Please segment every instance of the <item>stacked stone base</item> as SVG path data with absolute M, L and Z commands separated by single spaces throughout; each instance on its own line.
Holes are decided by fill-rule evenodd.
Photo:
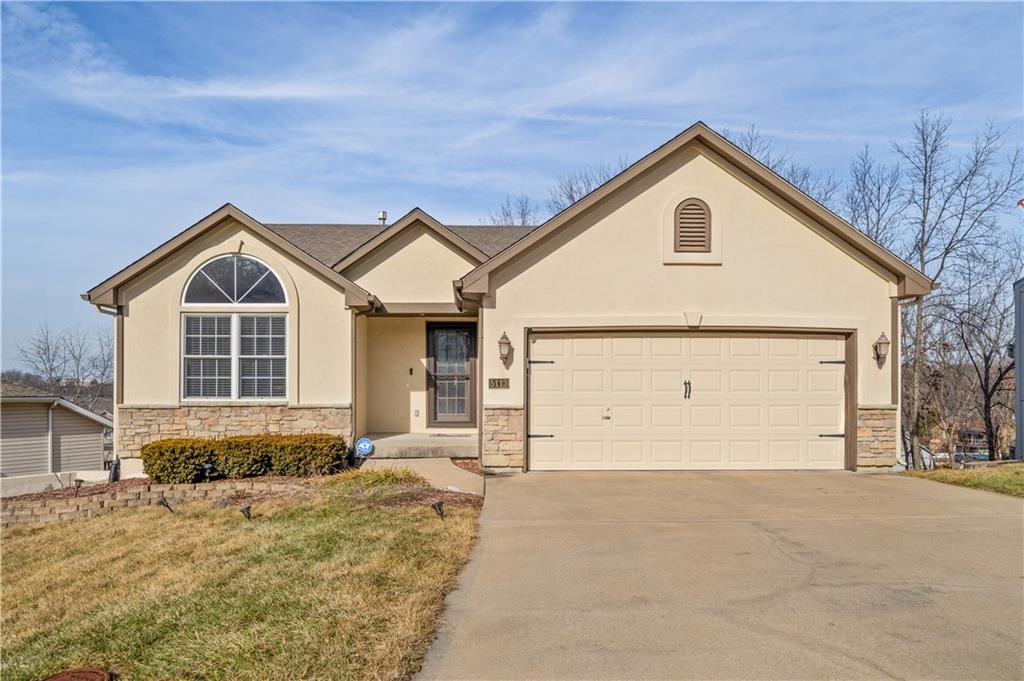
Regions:
M 485 407 L 483 413 L 483 438 L 482 461 L 484 468 L 497 471 L 508 470 L 521 470 L 524 462 L 524 408 L 506 407 Z
M 117 412 L 118 422 L 117 443 L 118 455 L 123 458 L 138 457 L 143 445 L 155 440 L 183 437 L 224 437 L 240 435 L 277 434 L 325 434 L 340 435 L 350 439 L 352 430 L 351 407 L 300 406 L 247 404 L 243 405 L 194 405 L 175 407 L 118 407 Z
M 899 414 L 896 406 L 862 406 L 858 408 L 857 421 L 857 469 L 889 468 L 897 463 L 898 451 L 898 426 Z

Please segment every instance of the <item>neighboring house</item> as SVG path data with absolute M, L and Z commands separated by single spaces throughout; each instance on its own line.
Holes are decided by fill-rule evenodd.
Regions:
M 110 420 L 59 397 L 31 387 L 4 382 L 0 386 L 0 478 L 4 478 L 4 493 L 37 491 L 32 479 L 44 487 L 53 483 L 52 473 L 64 474 L 69 479 L 80 472 L 90 480 L 103 478 L 105 465 L 104 451 L 106 434 L 114 427 Z
M 90 290 L 83 298 L 116 319 L 115 417 L 118 454 L 136 458 L 142 445 L 155 438 L 268 432 L 389 433 L 461 433 L 476 436 L 483 465 L 493 470 L 618 469 L 847 469 L 895 464 L 898 443 L 900 300 L 929 294 L 934 284 L 926 277 L 834 215 L 699 122 L 539 227 L 446 226 L 418 208 L 391 225 L 262 224 L 229 203 Z

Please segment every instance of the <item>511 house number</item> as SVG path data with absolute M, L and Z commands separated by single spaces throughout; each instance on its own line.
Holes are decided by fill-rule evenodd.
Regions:
M 509 378 L 489 378 L 488 381 L 488 387 L 491 389 L 509 389 Z

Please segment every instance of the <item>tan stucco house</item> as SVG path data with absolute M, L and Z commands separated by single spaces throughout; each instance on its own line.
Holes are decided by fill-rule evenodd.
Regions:
M 933 282 L 698 122 L 539 227 L 446 226 L 418 208 L 390 225 L 283 225 L 262 223 L 228 204 L 93 288 L 82 297 L 116 319 L 116 437 L 119 456 L 135 458 L 144 442 L 167 436 L 283 432 L 464 434 L 474 438 L 484 467 L 495 470 L 836 469 L 893 465 L 897 455 L 899 383 L 899 303 L 931 292 Z

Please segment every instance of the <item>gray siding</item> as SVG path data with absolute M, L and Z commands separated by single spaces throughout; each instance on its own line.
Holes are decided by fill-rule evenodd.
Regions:
M 103 425 L 86 418 L 59 405 L 53 412 L 54 444 L 54 466 L 56 471 L 103 470 Z
M 0 475 L 5 477 L 19 475 L 44 474 L 48 472 L 48 412 L 49 403 L 7 403 L 0 407 Z

